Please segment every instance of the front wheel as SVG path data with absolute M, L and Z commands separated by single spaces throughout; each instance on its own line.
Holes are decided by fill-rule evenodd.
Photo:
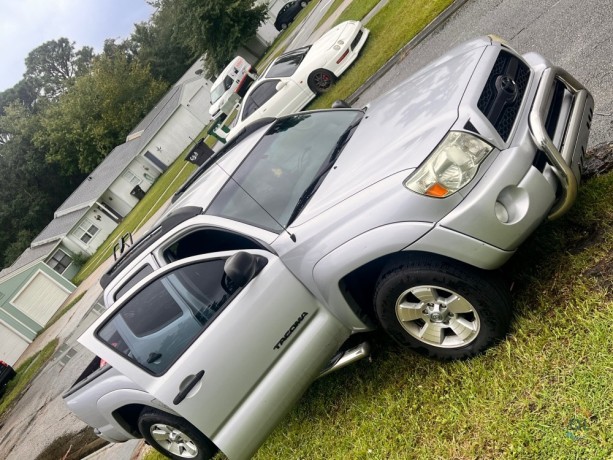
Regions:
M 314 71 L 310 74 L 308 78 L 307 83 L 309 87 L 314 93 L 319 94 L 324 93 L 330 90 L 332 86 L 336 79 L 335 75 L 330 71 L 326 69 L 321 68 Z
M 509 328 L 511 317 L 511 303 L 509 294 L 504 284 L 494 273 L 480 270 L 450 259 L 429 255 L 415 255 L 408 258 L 393 262 L 385 267 L 378 281 L 375 296 L 376 313 L 384 330 L 398 342 L 408 346 L 425 355 L 444 360 L 468 358 L 480 353 L 504 337 Z
M 301 1 L 300 4 L 301 8 L 305 8 L 308 4 L 308 2 L 306 1 Z
M 184 419 L 153 409 L 147 409 L 141 415 L 138 422 L 139 431 L 148 443 L 162 454 L 174 460 L 183 460 L 187 459 L 206 460 L 213 458 L 218 450 L 211 441 L 192 425 Z

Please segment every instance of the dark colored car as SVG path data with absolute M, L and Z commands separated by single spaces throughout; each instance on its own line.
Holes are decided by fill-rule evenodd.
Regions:
M 0 397 L 1 397 L 8 383 L 16 374 L 13 368 L 7 363 L 1 360 L 0 361 Z
M 288 25 L 292 23 L 301 10 L 308 5 L 309 0 L 295 0 L 287 3 L 281 8 L 277 15 L 274 25 L 276 29 L 280 31 L 286 29 Z

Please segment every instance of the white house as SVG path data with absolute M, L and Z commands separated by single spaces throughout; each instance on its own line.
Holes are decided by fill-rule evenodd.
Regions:
M 70 281 L 79 270 L 78 259 L 92 255 L 156 180 L 196 137 L 209 122 L 209 94 L 211 82 L 202 78 L 202 61 L 198 60 L 165 95 L 151 111 L 126 138 L 126 142 L 116 147 L 64 202 L 54 213 L 54 218 L 11 266 L 0 271 L 0 359 L 13 364 L 65 300 L 75 287 Z

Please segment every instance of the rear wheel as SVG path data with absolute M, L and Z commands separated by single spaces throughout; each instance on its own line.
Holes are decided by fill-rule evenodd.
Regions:
M 301 1 L 300 4 L 301 7 L 304 8 L 307 6 L 308 2 L 306 1 Z
M 468 358 L 482 352 L 504 337 L 510 324 L 511 316 L 511 303 L 509 294 L 504 284 L 494 273 L 477 269 L 453 260 L 435 256 L 419 255 L 395 262 L 385 267 L 378 281 L 375 296 L 376 312 L 382 326 L 395 340 L 425 355 L 444 360 Z
M 335 75 L 330 71 L 326 69 L 321 68 L 312 72 L 309 76 L 307 82 L 309 87 L 313 92 L 317 94 L 324 93 L 330 90 L 332 86 L 336 79 Z
M 147 409 L 141 415 L 138 422 L 139 430 L 146 441 L 163 455 L 175 460 L 183 460 L 188 459 L 203 460 L 212 459 L 218 450 L 211 441 L 192 425 L 184 419 L 153 409 Z

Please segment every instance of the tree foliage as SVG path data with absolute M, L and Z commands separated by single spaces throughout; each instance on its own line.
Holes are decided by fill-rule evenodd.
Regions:
M 79 50 L 75 49 L 74 42 L 70 42 L 66 37 L 61 39 L 48 41 L 31 51 L 25 59 L 26 69 L 24 76 L 26 81 L 35 88 L 38 96 L 48 99 L 54 99 L 65 91 L 72 83 L 75 77 L 86 74 L 89 69 L 94 55 L 93 48 L 85 46 Z
M 263 3 L 258 5 L 255 0 L 161 0 L 155 4 L 159 7 L 159 14 L 163 14 L 164 10 L 168 10 L 173 14 L 167 14 L 174 31 L 173 37 L 178 43 L 182 43 L 192 52 L 193 56 L 200 56 L 204 54 L 207 65 L 207 74 L 213 75 L 219 72 L 236 54 L 236 49 L 255 35 L 258 28 L 267 18 L 267 6 Z
M 124 142 L 127 135 L 150 110 L 161 97 L 168 86 L 152 77 L 148 69 L 135 60 L 129 61 L 125 54 L 118 54 L 114 57 L 100 56 L 94 63 L 90 73 L 79 78 L 56 103 L 48 107 L 41 116 L 41 129 L 34 136 L 35 145 L 46 151 L 46 161 L 60 165 L 62 173 L 70 175 L 91 172 L 103 158 L 116 146 Z

